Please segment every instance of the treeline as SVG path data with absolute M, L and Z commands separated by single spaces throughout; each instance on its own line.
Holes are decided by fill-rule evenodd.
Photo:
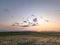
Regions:
M 0 32 L 0 36 L 4 36 L 11 35 L 28 35 L 39 36 L 60 36 L 60 32 L 39 32 L 27 31 L 23 31 L 21 32 Z

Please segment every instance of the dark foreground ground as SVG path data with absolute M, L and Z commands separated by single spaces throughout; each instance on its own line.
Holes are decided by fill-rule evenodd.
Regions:
M 49 32 L 50 33 L 44 32 L 40 33 L 39 31 L 39 33 L 35 32 L 4 32 L 0 33 L 0 45 L 60 45 L 60 33 L 58 31 L 57 33 Z

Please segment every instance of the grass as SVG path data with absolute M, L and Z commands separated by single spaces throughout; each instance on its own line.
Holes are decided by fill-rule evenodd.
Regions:
M 60 45 L 60 33 L 58 32 L 1 32 L 0 35 L 0 45 Z

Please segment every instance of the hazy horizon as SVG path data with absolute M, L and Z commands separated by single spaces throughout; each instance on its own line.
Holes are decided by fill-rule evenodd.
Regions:
M 43 31 L 45 30 L 41 31 L 31 30 L 0 30 L 0 32 L 26 32 L 24 31 L 29 32 L 60 32 L 60 31 L 45 31 L 47 30 Z

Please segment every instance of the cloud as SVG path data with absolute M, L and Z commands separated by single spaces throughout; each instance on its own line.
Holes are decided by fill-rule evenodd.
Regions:
M 47 22 L 49 22 L 49 20 L 44 20 Z
M 32 15 L 30 16 L 34 16 L 36 15 Z
M 29 25 L 23 25 L 20 27 L 29 27 Z
M 15 23 L 10 26 L 19 26 L 19 23 Z
M 46 22 L 49 22 L 49 20 L 47 19 L 42 18 L 44 17 L 39 17 L 42 19 Z
M 10 10 L 8 9 L 4 9 L 5 12 L 10 12 Z
M 13 26 L 17 26 L 14 24 L 10 25 Z
M 25 23 L 27 23 L 27 21 L 22 21 Z
M 0 26 L 3 26 L 1 23 Z
M 11 16 L 11 18 L 14 18 L 14 16 Z
M 14 23 L 17 25 L 19 25 L 19 23 Z
M 32 24 L 32 26 L 36 26 L 38 24 Z
M 37 22 L 37 18 L 34 18 L 33 21 L 36 22 Z
M 11 25 L 14 26 L 25 27 L 36 26 L 37 26 L 38 22 L 37 24 L 37 18 L 35 18 L 30 20 L 28 19 L 22 21 L 23 24 L 17 22 Z M 33 21 L 33 22 L 32 23 L 32 21 Z
M 29 27 L 29 24 L 25 25 L 26 24 L 15 23 L 10 26 L 14 26 L 25 27 Z
M 8 9 L 4 9 L 4 11 L 8 11 Z
M 44 17 L 39 17 L 42 18 Z

